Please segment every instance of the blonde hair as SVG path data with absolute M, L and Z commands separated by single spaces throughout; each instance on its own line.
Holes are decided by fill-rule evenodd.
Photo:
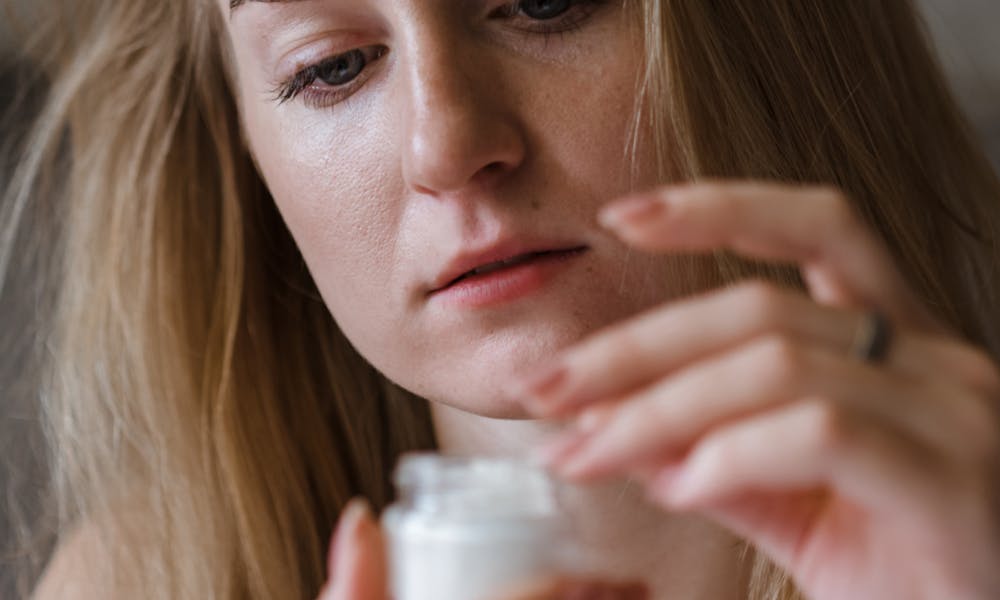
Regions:
M 107 544 L 114 585 L 143 590 L 145 597 L 285 598 L 315 596 L 323 580 L 326 543 L 340 507 L 352 495 L 363 494 L 380 507 L 392 498 L 386 475 L 399 452 L 435 445 L 426 403 L 388 382 L 353 350 L 328 313 L 246 150 L 227 73 L 220 10 L 207 0 L 180 2 L 52 1 L 34 58 L 48 77 L 48 92 L 4 209 L 11 218 L 38 197 L 59 196 L 56 313 L 50 337 L 50 378 L 43 397 L 61 531 L 80 523 L 95 523 Z M 1000 353 L 1000 338 L 987 313 L 998 301 L 996 232 L 1000 187 L 953 103 L 910 3 L 902 0 L 773 0 L 700 2 L 649 0 L 641 3 L 647 51 L 635 131 L 652 131 L 663 180 L 744 177 L 838 184 L 851 195 L 859 211 L 885 239 L 902 270 L 928 307 L 970 339 Z M 753 275 L 802 287 L 795 269 L 718 255 L 712 263 L 720 285 Z M 795 598 L 793 585 L 762 557 L 756 557 L 751 584 L 754 598 Z M 10 233 L 0 241 L 0 276 L 10 256 Z

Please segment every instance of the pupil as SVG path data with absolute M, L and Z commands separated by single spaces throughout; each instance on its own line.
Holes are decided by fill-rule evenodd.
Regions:
M 348 83 L 357 77 L 366 65 L 366 60 L 364 54 L 361 50 L 356 49 L 336 57 L 321 66 L 318 74 L 318 78 L 325 83 L 332 86 L 342 85 Z
M 545 20 L 552 19 L 559 16 L 568 10 L 572 4 L 572 0 L 524 0 L 521 4 L 521 9 L 525 15 L 533 19 L 540 20 Z

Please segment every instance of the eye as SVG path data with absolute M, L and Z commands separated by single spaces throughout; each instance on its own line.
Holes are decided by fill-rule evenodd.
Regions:
M 518 3 L 518 7 L 522 13 L 530 18 L 538 20 L 549 20 L 560 16 L 569 10 L 573 5 L 573 0 L 524 0 Z
M 514 24 L 519 24 L 519 28 L 526 32 L 548 34 L 569 32 L 575 30 L 585 22 L 602 6 L 608 3 L 608 0 L 519 0 L 521 1 L 507 3 L 491 13 L 491 17 L 505 19 Z
M 360 74 L 367 64 L 367 60 L 363 52 L 359 49 L 355 49 L 346 53 L 330 58 L 316 66 L 316 79 L 328 85 L 337 86 L 346 84 L 354 80 Z
M 384 46 L 372 46 L 352 50 L 336 55 L 304 68 L 295 74 L 291 79 L 280 84 L 276 90 L 276 102 L 283 103 L 302 94 L 306 94 L 307 100 L 314 104 L 340 100 L 350 95 L 366 78 L 369 65 L 386 54 L 387 50 Z

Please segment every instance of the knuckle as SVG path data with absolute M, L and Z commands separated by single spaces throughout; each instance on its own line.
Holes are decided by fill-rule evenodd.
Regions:
M 754 358 L 754 367 L 760 374 L 762 379 L 774 387 L 784 386 L 793 384 L 801 377 L 807 366 L 805 352 L 800 343 L 787 334 L 775 333 L 763 337 L 758 343 Z

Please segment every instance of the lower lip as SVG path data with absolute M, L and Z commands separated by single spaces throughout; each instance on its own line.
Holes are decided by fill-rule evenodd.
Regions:
M 433 292 L 432 297 L 451 306 L 465 308 L 479 308 L 511 302 L 524 297 L 540 289 L 560 272 L 572 264 L 574 260 L 586 252 L 586 248 L 548 254 L 523 263 L 486 274 L 466 278 L 450 286 Z

